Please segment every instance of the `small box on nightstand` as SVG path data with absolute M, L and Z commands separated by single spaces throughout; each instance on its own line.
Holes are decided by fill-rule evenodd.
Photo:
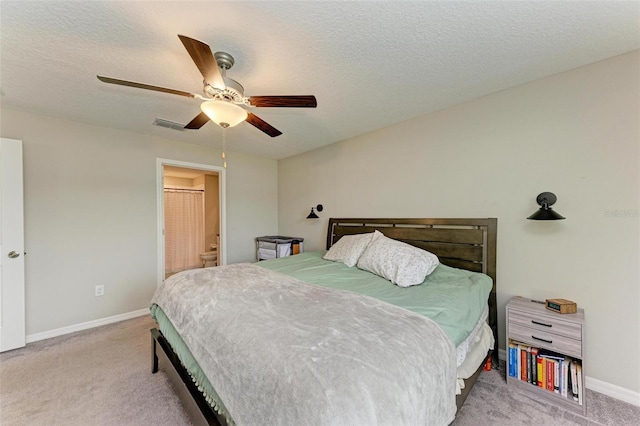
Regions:
M 572 314 L 577 312 L 577 306 L 575 302 L 565 299 L 547 299 L 545 302 L 545 307 L 550 310 L 562 314 Z

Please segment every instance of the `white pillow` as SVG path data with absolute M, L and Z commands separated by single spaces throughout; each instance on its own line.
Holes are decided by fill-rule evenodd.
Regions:
M 439 263 L 438 257 L 434 254 L 402 242 L 388 238 L 377 230 L 375 235 L 357 262 L 357 267 L 373 273 L 389 280 L 400 287 L 407 287 L 420 284 L 425 280 L 426 276 L 433 272 Z
M 373 237 L 374 233 L 366 233 L 366 234 L 344 235 L 335 244 L 331 246 L 329 250 L 323 257 L 324 259 L 334 261 L 343 262 L 346 266 L 352 267 L 356 265 L 361 255 Z

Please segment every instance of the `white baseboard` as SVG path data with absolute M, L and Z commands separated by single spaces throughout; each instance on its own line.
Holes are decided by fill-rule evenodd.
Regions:
M 26 343 L 30 343 L 63 335 L 69 334 L 75 332 L 110 324 L 150 314 L 149 308 L 127 313 L 73 325 L 52 330 L 33 334 L 26 336 Z
M 599 380 L 585 375 L 585 384 L 586 388 L 636 406 L 640 406 L 640 393 L 632 391 L 628 389 Z M 506 361 L 506 351 L 503 349 L 499 349 L 499 359 L 505 361 Z
M 585 379 L 587 388 L 611 397 L 640 407 L 640 393 L 596 379 L 592 377 L 586 376 Z

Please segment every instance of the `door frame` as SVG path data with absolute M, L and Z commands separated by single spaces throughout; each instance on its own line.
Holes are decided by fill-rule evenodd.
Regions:
M 190 169 L 218 172 L 220 224 L 220 247 L 218 247 L 219 259 L 219 265 L 224 265 L 227 263 L 226 248 L 227 235 L 226 228 L 226 170 L 222 167 L 206 164 L 201 164 L 162 158 L 156 158 L 157 204 L 157 257 L 158 261 L 157 284 L 159 286 L 164 282 L 165 270 L 164 217 L 164 183 L 163 166 L 172 166 Z

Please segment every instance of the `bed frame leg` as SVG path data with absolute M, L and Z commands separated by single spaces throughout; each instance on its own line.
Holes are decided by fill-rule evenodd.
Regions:
M 152 366 L 151 370 L 152 374 L 154 374 L 158 372 L 158 367 L 159 363 L 157 353 L 157 342 L 152 331 L 151 335 L 152 347 Z
M 157 328 L 151 329 L 152 343 L 152 373 L 157 373 L 160 361 L 163 365 L 163 373 L 166 373 L 168 379 L 190 418 L 192 424 L 197 426 L 201 425 L 228 426 L 227 420 L 224 416 L 217 413 L 210 407 L 202 393 L 198 391 L 197 385 L 191 379 L 187 371 L 180 362 L 178 357 L 173 351 L 164 337 Z

